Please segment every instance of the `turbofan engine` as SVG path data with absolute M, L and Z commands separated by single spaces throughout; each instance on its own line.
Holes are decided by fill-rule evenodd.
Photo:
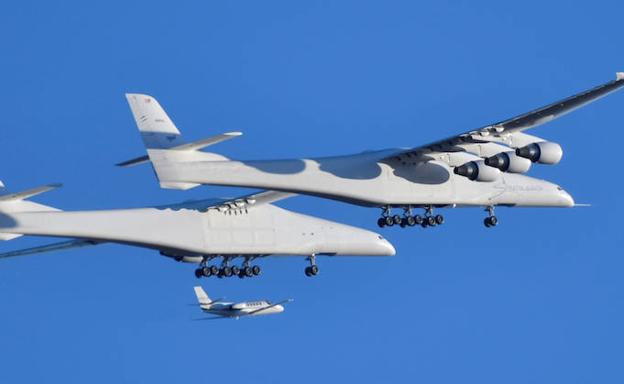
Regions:
M 484 161 L 480 160 L 478 161 L 471 161 L 464 164 L 458 167 L 454 167 L 454 173 L 458 175 L 466 177 L 469 179 L 474 181 L 489 182 L 497 180 L 500 176 L 501 172 L 499 169 L 486 165 Z
M 556 143 L 543 141 L 545 142 L 540 142 L 532 143 L 526 146 L 516 149 L 516 155 L 528 159 L 533 162 L 537 162 L 543 164 L 547 164 L 551 165 L 559 163 L 563 155 L 563 151 L 560 145 Z
M 518 156 L 515 152 L 502 152 L 485 159 L 485 164 L 491 167 L 496 168 L 504 172 L 515 173 L 525 173 L 530 169 L 531 165 L 531 160 Z

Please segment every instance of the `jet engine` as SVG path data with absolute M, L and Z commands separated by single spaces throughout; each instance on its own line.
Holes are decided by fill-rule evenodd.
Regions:
M 531 160 L 518 156 L 515 152 L 509 152 L 502 152 L 485 159 L 485 164 L 491 167 L 496 168 L 504 172 L 515 173 L 525 173 L 530 169 L 531 165 Z
M 480 160 L 478 161 L 471 161 L 464 164 L 460 166 L 454 168 L 454 173 L 458 175 L 466 177 L 469 179 L 474 181 L 489 182 L 497 180 L 500 176 L 501 172 L 499 169 L 486 165 L 484 161 Z
M 516 149 L 516 154 L 521 157 L 528 159 L 533 162 L 537 162 L 543 164 L 547 164 L 551 165 L 559 163 L 563 155 L 563 151 L 560 145 L 556 143 L 543 141 L 545 142 L 538 142 Z

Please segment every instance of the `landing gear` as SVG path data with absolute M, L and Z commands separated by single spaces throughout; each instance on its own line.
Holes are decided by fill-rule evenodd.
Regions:
M 412 210 L 412 206 L 405 207 L 403 216 L 397 215 L 391 215 L 391 206 L 385 206 L 383 209 L 382 215 L 377 221 L 377 225 L 382 228 L 398 225 L 402 228 L 409 227 L 418 226 L 426 227 L 440 225 L 444 223 L 444 217 L 441 215 L 433 215 L 433 207 L 431 206 L 425 207 L 425 213 L 424 217 L 420 215 L 413 215 Z
M 436 226 L 441 225 L 444 223 L 444 216 L 440 215 L 441 214 L 435 215 L 433 215 L 433 206 L 427 206 L 425 209 L 425 215 L 424 219 L 421 224 L 423 228 Z
M 489 216 L 484 219 L 484 225 L 488 228 L 497 226 L 499 222 L 497 218 L 494 213 L 494 207 L 489 205 L 486 209 L 487 213 L 488 211 L 488 215 Z
M 315 276 L 319 273 L 319 269 L 316 263 L 315 255 L 311 255 L 308 259 L 310 262 L 310 266 L 306 267 L 305 270 L 305 275 L 309 277 L 314 276 Z
M 235 265 L 230 267 L 229 261 L 235 257 L 230 256 L 226 257 L 225 256 L 220 268 L 215 265 L 210 266 L 206 264 L 215 256 L 208 258 L 206 258 L 194 272 L 196 277 L 198 278 L 215 276 L 219 278 L 237 276 L 241 278 L 257 276 L 261 274 L 261 268 L 256 265 L 251 267 L 250 262 L 257 256 L 250 256 L 246 257 L 241 267 Z

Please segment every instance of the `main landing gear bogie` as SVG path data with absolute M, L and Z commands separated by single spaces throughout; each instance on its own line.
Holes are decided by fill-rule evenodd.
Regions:
M 261 273 L 261 268 L 257 265 L 251 266 L 247 259 L 242 266 L 229 266 L 226 260 L 221 267 L 217 267 L 216 265 L 208 266 L 205 261 L 200 267 L 195 270 L 195 276 L 198 278 L 214 276 L 218 278 L 223 278 L 237 276 L 242 279 L 248 277 L 259 276 Z
M 418 215 L 413 215 L 411 207 L 406 208 L 403 217 L 399 215 L 391 215 L 391 207 L 384 207 L 382 215 L 378 220 L 377 223 L 380 228 L 387 227 L 391 227 L 398 224 L 402 228 L 420 226 L 424 228 L 442 225 L 445 221 L 443 216 L 439 214 L 434 216 L 432 206 L 429 206 L 425 208 L 425 212 L 424 216 Z

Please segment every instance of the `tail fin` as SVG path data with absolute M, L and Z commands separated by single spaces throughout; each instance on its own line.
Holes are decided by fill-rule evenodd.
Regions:
M 201 286 L 195 286 L 194 289 L 199 305 L 203 308 L 205 307 L 209 307 L 212 302 L 206 293 Z
M 201 184 L 170 181 L 162 181 L 163 168 L 168 168 L 168 173 L 175 172 L 175 162 L 181 162 L 229 160 L 225 157 L 214 153 L 199 152 L 204 148 L 241 135 L 241 132 L 230 132 L 189 143 L 185 143 L 178 129 L 154 97 L 142 94 L 125 94 L 149 156 L 138 157 L 116 165 L 125 167 L 151 161 L 162 188 L 187 190 Z
M 49 191 L 60 187 L 60 184 L 51 184 L 15 193 L 9 192 L 0 180 L 0 219 L 10 213 L 27 212 L 58 211 L 58 209 L 49 206 L 26 200 L 29 198 Z M 13 239 L 22 236 L 21 234 L 1 233 L 0 231 L 0 241 Z

